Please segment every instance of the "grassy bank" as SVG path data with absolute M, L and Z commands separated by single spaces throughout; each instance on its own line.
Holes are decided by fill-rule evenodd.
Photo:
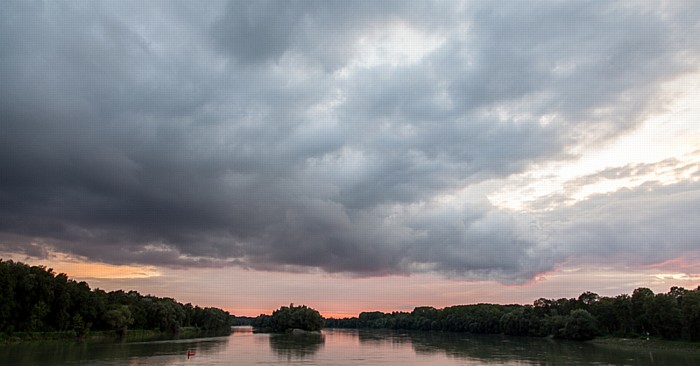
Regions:
M 184 327 L 177 333 L 163 332 L 159 330 L 147 329 L 138 329 L 128 330 L 125 336 L 121 338 L 113 331 L 92 331 L 80 339 L 74 331 L 54 332 L 15 332 L 10 335 L 0 333 L 0 344 L 47 341 L 115 341 L 138 342 L 173 339 L 184 339 L 217 336 L 224 336 L 231 333 L 223 330 L 217 332 L 207 331 L 194 327 Z
M 609 348 L 646 350 L 655 351 L 678 351 L 700 353 L 700 343 L 696 342 L 677 341 L 673 341 L 651 338 L 648 340 L 645 338 L 628 338 L 602 337 L 589 341 L 590 343 Z
M 0 333 L 0 342 L 5 344 L 12 343 L 27 342 L 40 341 L 75 340 L 77 339 L 77 334 L 73 331 L 67 331 L 65 332 L 14 332 L 11 334 Z

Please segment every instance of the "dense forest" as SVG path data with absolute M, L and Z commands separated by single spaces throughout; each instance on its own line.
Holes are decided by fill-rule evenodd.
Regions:
M 591 292 L 585 292 L 577 298 L 548 299 L 540 298 L 531 305 L 505 305 L 485 304 L 453 306 L 440 309 L 429 307 L 417 307 L 411 312 L 363 312 L 358 317 L 326 320 L 326 327 L 341 328 L 397 329 L 408 330 L 433 330 L 487 334 L 502 334 L 524 336 L 551 336 L 564 339 L 587 340 L 599 336 L 632 337 L 655 337 L 672 340 L 700 341 L 700 286 L 695 291 L 673 286 L 668 293 L 655 294 L 649 288 L 637 288 L 630 296 L 625 294 L 614 297 L 603 297 Z
M 18 262 L 0 260 L 0 334 L 11 335 L 16 332 L 74 332 L 77 337 L 83 337 L 91 330 L 115 331 L 120 335 L 124 335 L 127 329 L 152 329 L 176 334 L 184 327 L 194 327 L 202 331 L 218 332 L 230 330 L 231 317 L 228 312 L 215 308 L 202 308 L 189 304 L 181 304 L 171 298 L 164 298 L 148 295 L 144 296 L 135 291 L 125 292 L 121 290 L 108 292 L 99 289 L 91 290 L 87 283 L 74 281 L 65 274 L 57 274 L 43 266 L 31 266 Z

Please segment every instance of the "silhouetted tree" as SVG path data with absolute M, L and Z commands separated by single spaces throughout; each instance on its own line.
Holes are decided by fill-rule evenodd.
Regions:
M 318 311 L 315 310 L 304 305 L 298 306 L 292 304 L 288 307 L 283 306 L 279 309 L 274 311 L 269 319 L 264 320 L 269 323 L 268 328 L 275 332 L 283 332 L 294 329 L 299 329 L 307 331 L 318 331 L 322 329 L 325 321 Z

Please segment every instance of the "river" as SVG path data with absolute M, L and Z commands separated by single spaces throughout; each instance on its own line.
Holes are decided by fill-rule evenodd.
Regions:
M 0 346 L 0 365 L 24 366 L 29 365 L 94 365 L 111 366 L 118 365 L 141 366 L 178 365 L 277 365 L 283 364 L 306 365 L 577 365 L 700 365 L 700 354 L 682 352 L 615 349 L 587 343 L 563 342 L 547 339 L 523 338 L 500 336 L 479 336 L 459 333 L 364 331 L 327 329 L 319 336 L 257 334 L 247 327 L 236 327 L 230 336 L 223 337 L 129 343 L 87 342 L 41 342 Z M 195 353 L 188 357 L 188 351 Z

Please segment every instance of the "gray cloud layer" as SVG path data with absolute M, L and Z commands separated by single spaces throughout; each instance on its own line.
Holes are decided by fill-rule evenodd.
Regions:
M 646 114 L 654 110 L 660 82 L 689 71 L 698 62 L 698 5 L 615 2 L 402 2 L 289 1 L 171 2 L 9 2 L 0 18 L 0 249 L 40 256 L 46 247 L 107 262 L 187 266 L 239 265 L 276 270 L 300 270 L 311 267 L 367 275 L 433 270 L 453 274 L 512 281 L 524 280 L 589 246 L 578 232 L 590 233 L 594 249 L 615 243 L 627 248 L 636 236 L 609 235 L 603 224 L 583 219 L 554 229 L 557 240 L 531 228 L 532 218 L 499 211 L 483 197 L 442 205 L 434 200 L 443 193 L 523 171 L 532 163 L 569 158 L 576 147 L 597 144 L 635 127 Z M 415 62 L 357 66 L 361 40 L 399 26 L 433 37 L 433 49 Z M 664 236 L 648 215 L 636 218 L 660 235 L 655 240 L 686 246 L 687 241 Z M 660 198 L 659 204 L 676 214 L 685 208 Z M 576 218 L 584 210 L 559 213 Z M 684 238 L 697 234 L 686 226 Z M 541 217 L 547 222 L 558 222 L 558 217 Z M 583 249 L 567 250 L 577 242 Z

